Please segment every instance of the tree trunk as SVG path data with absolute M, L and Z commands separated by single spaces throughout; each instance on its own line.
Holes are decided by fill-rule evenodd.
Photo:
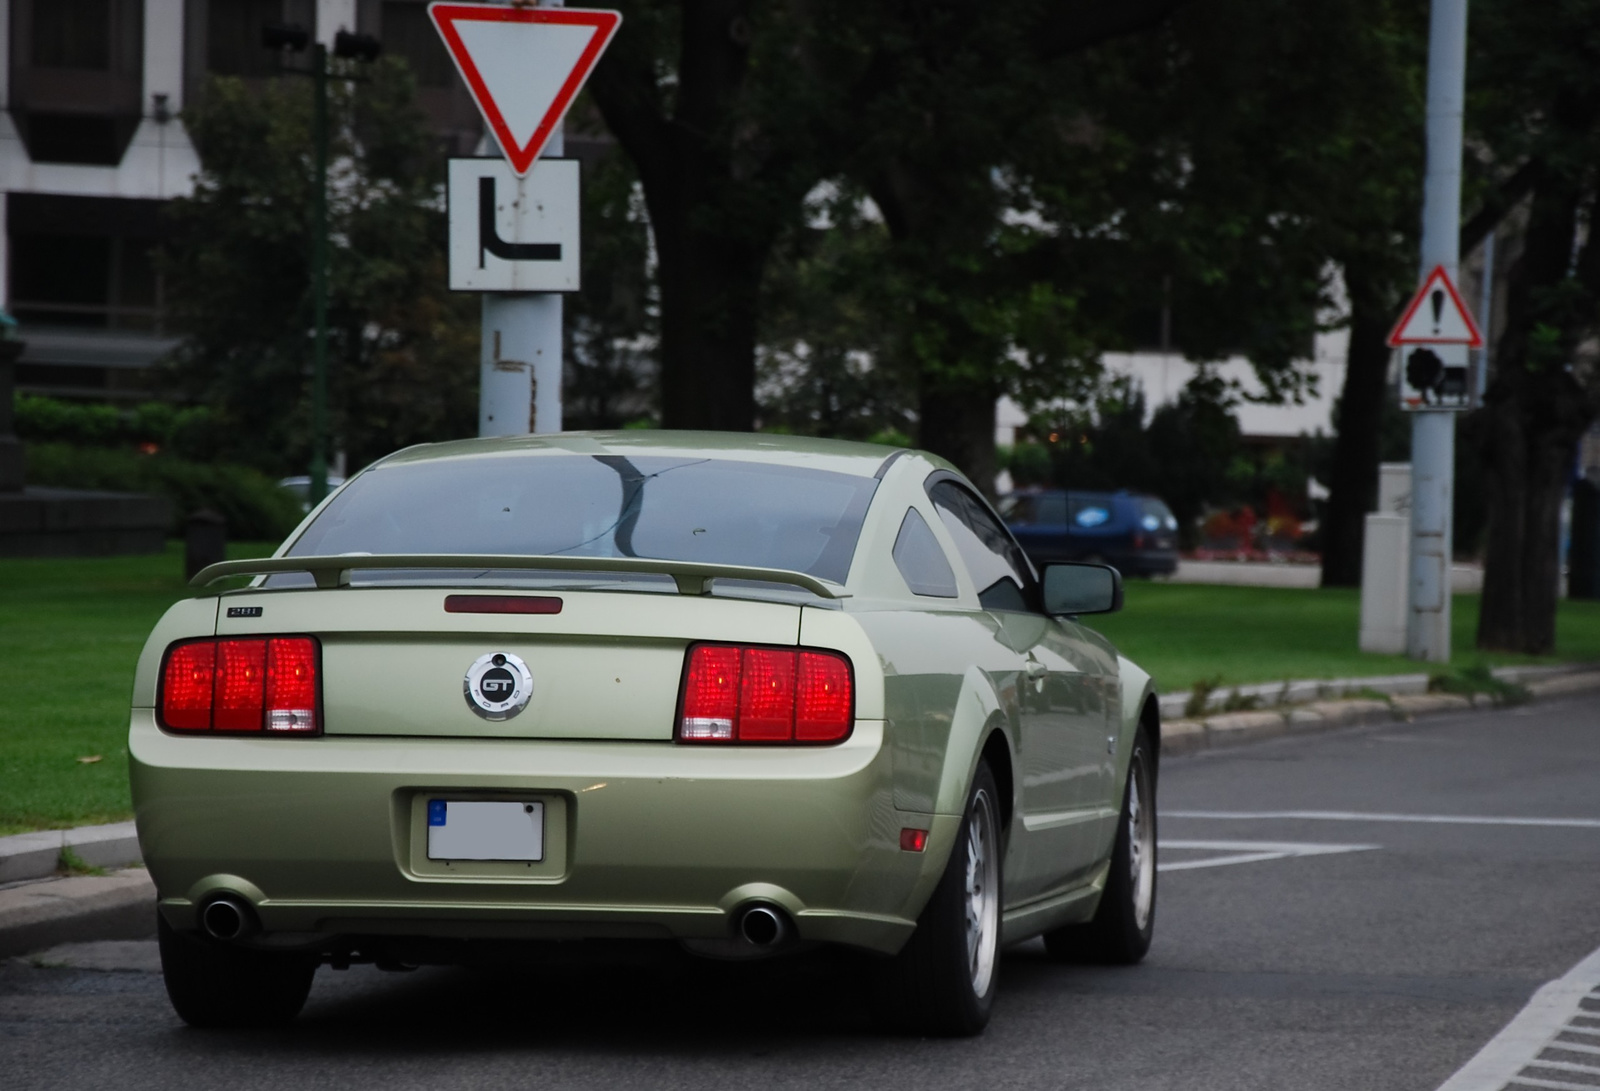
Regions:
M 1577 194 L 1556 181 L 1535 189 L 1523 252 L 1511 266 L 1507 280 L 1507 327 L 1496 352 L 1496 374 L 1487 399 L 1488 532 L 1484 590 L 1477 637 L 1478 648 L 1544 655 L 1553 650 L 1559 574 L 1559 512 L 1578 442 L 1593 416 L 1593 406 L 1569 367 L 1580 339 L 1592 324 L 1593 297 L 1574 299 L 1571 256 L 1579 223 Z
M 1345 265 L 1346 286 L 1352 306 L 1346 374 L 1340 400 L 1339 420 L 1329 484 L 1330 494 L 1322 536 L 1322 586 L 1359 587 L 1362 573 L 1365 517 L 1375 507 L 1379 459 L 1379 422 L 1387 389 L 1386 378 L 1390 352 L 1385 340 L 1394 314 L 1391 284 L 1354 261 Z
M 919 445 L 953 463 L 987 496 L 993 497 L 996 472 L 995 409 L 998 393 L 993 383 L 940 383 L 925 375 L 919 393 Z
M 1567 372 L 1528 374 L 1523 372 L 1498 380 L 1488 406 L 1488 448 L 1486 454 L 1489 511 L 1484 591 L 1477 635 L 1478 648 L 1538 655 L 1551 653 L 1555 647 L 1555 620 L 1559 588 L 1560 512 L 1579 438 L 1586 424 L 1583 392 Z
M 668 428 L 750 431 L 755 425 L 755 357 L 759 315 L 759 287 L 771 245 L 761 240 L 734 240 L 695 225 L 705 206 L 700 200 L 657 209 L 668 202 L 651 199 L 650 204 L 658 254 L 657 280 L 661 298 L 660 378 L 662 426 Z

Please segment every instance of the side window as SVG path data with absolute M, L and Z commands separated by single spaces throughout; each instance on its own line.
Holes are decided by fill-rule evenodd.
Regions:
M 987 609 L 1007 611 L 1029 611 L 1033 579 L 1026 559 L 1005 530 L 973 496 L 953 481 L 940 481 L 928 491 L 939 515 L 955 542 L 962 560 L 979 591 L 980 605 Z
M 916 595 L 945 598 L 958 597 L 958 589 L 953 570 L 929 526 L 915 508 L 909 508 L 905 516 L 893 547 L 893 558 L 909 589 Z
M 1101 526 L 1111 520 L 1111 503 L 1108 497 L 1092 494 L 1073 496 L 1070 504 L 1072 524 L 1080 529 L 1092 529 Z

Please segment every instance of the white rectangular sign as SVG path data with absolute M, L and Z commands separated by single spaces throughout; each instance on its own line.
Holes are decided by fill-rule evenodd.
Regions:
M 449 286 L 451 290 L 501 292 L 576 292 L 580 285 L 579 223 L 580 217 L 579 162 L 572 159 L 538 159 L 528 175 L 519 178 L 502 158 L 450 159 L 448 172 Z

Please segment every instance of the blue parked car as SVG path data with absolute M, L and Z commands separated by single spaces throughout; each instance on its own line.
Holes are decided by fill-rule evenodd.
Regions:
M 1156 497 L 1123 491 L 1113 493 L 1070 490 L 1025 489 L 1001 497 L 998 511 L 1035 565 L 1053 561 L 1093 561 L 1107 563 L 1129 576 L 1167 575 L 1177 570 L 1177 521 L 1168 507 Z

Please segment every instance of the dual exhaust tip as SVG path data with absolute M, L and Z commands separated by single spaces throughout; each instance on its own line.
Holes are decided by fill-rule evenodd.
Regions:
M 786 942 L 794 933 L 793 927 L 785 911 L 774 906 L 758 903 L 743 908 L 736 917 L 736 928 L 740 938 L 753 947 L 762 948 L 771 948 Z
M 245 939 L 255 934 L 259 926 L 253 909 L 245 900 L 231 895 L 222 895 L 206 903 L 200 913 L 200 923 L 203 931 L 213 939 L 228 942 Z
M 212 939 L 229 942 L 245 939 L 255 934 L 259 927 L 254 911 L 246 901 L 233 895 L 221 895 L 207 902 L 200 912 L 200 921 L 203 931 Z M 740 910 L 736 917 L 736 928 L 740 939 L 756 948 L 771 948 L 786 942 L 794 933 L 793 925 L 784 911 L 774 906 L 757 903 Z

